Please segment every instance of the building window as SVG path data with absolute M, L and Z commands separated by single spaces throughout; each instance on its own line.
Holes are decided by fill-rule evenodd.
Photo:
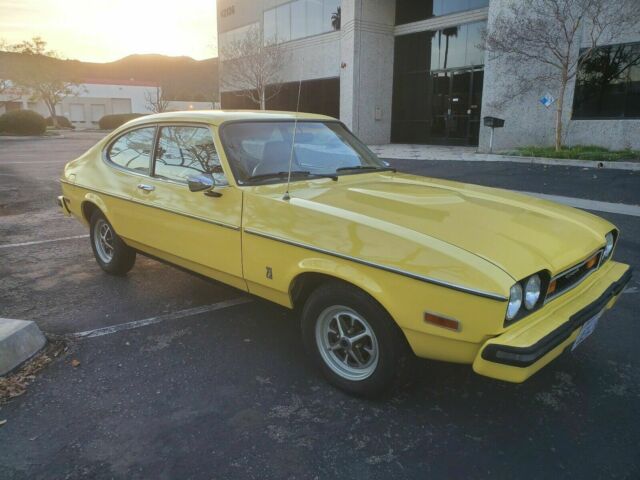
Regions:
M 396 0 L 396 25 L 400 25 L 428 19 L 437 16 L 441 16 L 486 7 L 489 5 L 489 0 Z
M 272 9 L 266 10 L 263 15 L 263 36 L 265 45 L 272 43 L 281 43 L 307 37 L 340 29 L 340 0 L 295 0 Z
M 442 29 L 431 33 L 432 37 L 431 42 L 431 70 L 436 70 L 453 68 L 465 66 L 484 65 L 484 52 L 479 45 L 482 43 L 482 32 L 487 22 L 481 21 Z
M 572 119 L 609 119 L 640 118 L 640 42 L 631 44 L 620 44 L 598 47 L 582 65 L 577 75 Z

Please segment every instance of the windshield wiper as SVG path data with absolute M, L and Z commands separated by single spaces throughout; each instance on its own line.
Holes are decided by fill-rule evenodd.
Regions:
M 375 166 L 367 165 L 356 165 L 352 166 L 348 166 L 337 168 L 336 171 L 337 172 L 353 170 L 365 170 L 386 171 L 391 171 L 395 173 L 397 169 L 390 167 Z
M 256 175 L 249 177 L 244 181 L 249 181 L 264 180 L 274 178 L 279 178 L 286 179 L 290 173 L 285 171 L 281 171 L 279 172 L 273 172 Z M 296 170 L 291 170 L 291 177 L 297 176 L 301 176 L 321 178 L 329 178 L 337 182 L 338 176 L 331 174 L 327 174 L 313 173 L 308 171 Z

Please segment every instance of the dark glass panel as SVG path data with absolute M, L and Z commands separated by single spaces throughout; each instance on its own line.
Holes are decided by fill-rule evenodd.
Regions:
M 634 64 L 630 69 L 629 80 L 626 105 L 625 116 L 631 118 L 640 118 L 640 64 Z M 640 46 L 636 46 L 636 51 L 640 50 Z
M 401 25 L 427 19 L 433 16 L 433 0 L 396 0 L 396 18 L 395 25 Z
M 277 37 L 276 10 L 272 9 L 264 12 L 263 33 L 263 37 L 265 45 L 268 45 L 276 42 Z
M 290 4 L 291 24 L 291 39 L 293 40 L 305 37 L 308 35 L 307 30 L 306 20 L 307 12 L 306 14 L 307 0 L 296 0 Z
M 323 5 L 323 17 L 322 19 L 323 31 L 329 32 L 335 30 L 339 30 L 340 28 L 341 15 L 340 0 L 324 0 Z
M 310 36 L 319 34 L 323 32 L 323 9 L 323 0 L 307 0 L 306 19 L 306 34 Z
M 638 70 L 640 66 L 640 44 L 619 44 L 599 47 L 582 65 L 577 77 L 574 96 L 573 115 L 574 119 L 605 118 L 640 118 L 639 91 L 640 74 Z
M 432 17 L 446 15 L 489 6 L 489 0 L 396 0 L 396 18 L 395 25 L 401 25 L 427 19 Z
M 431 70 L 453 68 L 460 67 L 465 65 L 467 25 L 458 25 L 460 26 L 451 27 L 436 31 L 432 45 L 431 64 Z
M 484 51 L 481 46 L 482 44 L 482 34 L 486 26 L 486 22 L 484 21 L 467 24 L 466 52 L 465 61 L 465 65 L 469 66 L 484 65 Z
M 277 34 L 277 42 L 285 42 L 291 39 L 290 7 L 290 4 L 285 4 L 276 8 Z
M 300 90 L 300 100 L 299 111 L 304 112 L 322 114 L 338 118 L 339 116 L 339 78 L 331 78 L 329 79 L 320 79 L 303 81 Z M 298 82 L 290 82 L 284 84 L 278 94 L 267 101 L 267 109 L 273 110 L 296 111 L 298 90 Z M 269 96 L 273 90 L 268 89 L 267 94 Z
M 477 144 L 480 119 L 483 74 L 481 70 L 469 68 L 469 61 L 483 63 L 483 58 L 479 57 L 474 44 L 485 22 L 478 22 L 433 32 L 423 32 L 396 37 L 395 42 L 391 140 L 395 142 L 406 143 Z M 443 71 L 445 67 L 450 71 Z

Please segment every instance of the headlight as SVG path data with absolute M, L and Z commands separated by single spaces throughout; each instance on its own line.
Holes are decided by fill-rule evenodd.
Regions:
M 541 284 L 540 278 L 537 274 L 530 277 L 526 283 L 524 293 L 524 303 L 527 310 L 533 309 L 537 303 L 540 296 Z
M 519 311 L 521 307 L 522 303 L 522 288 L 518 282 L 511 287 L 510 292 L 509 301 L 506 316 L 507 320 L 513 320 Z
M 605 239 L 605 247 L 603 255 L 605 259 L 609 258 L 612 252 L 614 245 L 614 237 L 612 232 L 610 232 L 606 234 Z

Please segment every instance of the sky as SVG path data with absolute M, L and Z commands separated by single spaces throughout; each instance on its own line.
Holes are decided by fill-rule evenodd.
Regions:
M 39 36 L 48 42 L 48 46 L 66 58 L 97 62 L 113 61 L 131 54 L 156 53 L 175 56 L 185 55 L 198 59 L 210 58 L 217 55 L 216 22 L 216 0 L 0 0 L 0 39 L 11 44 Z

